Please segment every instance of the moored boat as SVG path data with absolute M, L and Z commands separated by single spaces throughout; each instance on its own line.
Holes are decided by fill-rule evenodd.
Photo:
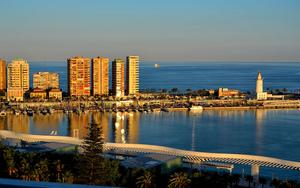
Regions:
M 41 112 L 43 115 L 47 115 L 47 113 L 48 113 L 46 109 L 42 109 Z
M 14 111 L 15 116 L 16 115 L 20 115 L 20 111 L 16 109 Z
M 54 109 L 50 108 L 48 108 L 48 112 L 49 114 L 53 114 L 54 113 Z
M 161 111 L 165 112 L 169 112 L 169 109 L 167 108 L 161 108 Z
M 68 109 L 64 109 L 63 111 L 65 114 L 69 114 L 69 110 Z
M 6 111 L 2 110 L 0 113 L 0 116 L 6 116 Z
M 33 116 L 34 112 L 32 109 L 27 109 L 27 115 L 29 116 Z
M 191 111 L 202 111 L 203 109 L 203 107 L 201 106 L 191 106 L 191 108 L 190 106 L 188 110 Z

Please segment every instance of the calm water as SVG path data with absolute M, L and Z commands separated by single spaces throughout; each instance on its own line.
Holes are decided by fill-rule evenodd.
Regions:
M 0 117 L 0 129 L 11 130 L 17 132 L 48 135 L 53 131 L 57 131 L 57 135 L 85 137 L 87 131 L 86 126 L 93 119 L 102 125 L 104 130 L 105 140 L 109 142 L 140 143 L 161 145 L 197 151 L 220 152 L 252 154 L 276 157 L 284 159 L 300 161 L 300 126 L 299 122 L 300 110 L 249 110 L 247 111 L 238 110 L 234 111 L 203 111 L 202 113 L 174 112 L 167 113 L 163 112 L 148 113 L 131 112 L 133 113 L 108 113 L 92 112 L 80 115 L 73 113 L 68 115 L 61 113 L 56 113 L 52 115 L 35 115 L 32 117 L 25 115 L 16 116 L 9 113 L 6 117 Z
M 217 62 L 211 63 L 207 63 L 203 62 L 199 63 L 188 63 L 184 62 L 180 63 L 161 63 L 161 68 L 154 68 L 154 63 L 148 62 L 140 62 L 140 83 L 141 89 L 153 88 L 158 89 L 166 88 L 169 89 L 176 87 L 184 91 L 188 88 L 196 89 L 226 87 L 239 89 L 243 91 L 253 91 L 255 87 L 255 82 L 258 70 L 262 71 L 265 83 L 265 89 L 270 88 L 274 89 L 279 88 L 286 88 L 293 91 L 300 88 L 300 63 L 289 63 L 285 62 L 279 63 L 249 63 L 245 62 L 241 63 L 232 63 L 228 62 L 224 63 Z M 66 62 L 30 62 L 30 73 L 41 71 L 51 71 L 60 73 L 61 77 L 61 85 L 63 90 L 67 91 L 67 69 Z

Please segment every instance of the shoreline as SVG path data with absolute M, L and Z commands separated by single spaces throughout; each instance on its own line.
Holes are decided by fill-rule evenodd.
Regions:
M 65 112 L 67 113 L 72 112 L 79 113 L 87 111 L 112 112 L 153 112 L 166 111 L 164 112 L 173 111 L 189 111 L 189 107 L 194 106 L 202 106 L 204 109 L 196 110 L 192 110 L 196 112 L 203 110 L 242 110 L 273 109 L 300 109 L 300 100 L 273 100 L 265 101 L 249 100 L 245 101 L 237 100 L 209 100 L 205 101 L 199 100 L 195 101 L 177 100 L 178 101 L 170 100 L 149 100 L 141 101 L 128 100 L 124 101 L 73 101 L 51 102 L 33 102 L 11 103 L 1 110 L 8 113 L 12 113 L 16 110 L 19 110 L 21 112 L 27 111 L 30 109 L 34 111 L 34 113 L 39 113 L 43 110 L 46 110 L 54 112 Z
M 145 111 L 141 112 L 137 111 L 102 111 L 98 109 L 88 109 L 84 112 L 79 113 L 79 115 L 82 114 L 90 112 L 110 113 L 155 113 L 162 112 L 166 113 L 171 112 L 183 112 L 200 113 L 204 111 L 238 111 L 257 110 L 300 110 L 300 108 L 298 107 L 282 107 L 278 108 L 264 107 L 248 106 L 244 106 L 242 107 L 203 107 L 203 109 L 202 110 L 198 110 L 190 111 L 189 108 L 167 108 L 169 112 L 162 111 L 160 108 L 154 109 L 151 111 Z M 52 112 L 54 113 L 59 113 L 70 114 L 74 113 L 78 114 L 77 112 L 71 111 L 67 113 L 63 112 L 65 111 L 61 109 L 57 109 Z M 52 115 L 48 113 L 47 114 L 43 114 L 39 112 L 35 112 L 34 114 L 37 115 Z M 15 115 L 13 110 L 7 110 L 6 113 Z M 22 113 L 19 115 L 28 115 Z

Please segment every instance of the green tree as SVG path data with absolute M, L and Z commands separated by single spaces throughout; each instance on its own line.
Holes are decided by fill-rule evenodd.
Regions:
M 170 177 L 168 187 L 171 188 L 188 188 L 191 182 L 191 180 L 189 179 L 187 174 L 182 172 L 178 172 L 176 173 L 175 173 Z
M 93 122 L 93 123 L 90 124 L 87 137 L 85 138 L 82 146 L 83 150 L 83 154 L 78 157 L 80 157 L 79 162 L 79 182 L 83 183 L 92 184 L 104 184 L 106 172 L 105 171 L 105 164 L 104 159 L 101 155 L 103 151 L 103 144 L 104 144 L 102 131 L 102 127 L 97 124 Z
M 154 177 L 151 172 L 147 171 L 145 171 L 143 175 L 137 178 L 136 184 L 138 188 L 151 188 L 155 187 L 154 178 Z
M 120 166 L 119 161 L 115 160 L 110 160 L 106 159 L 104 160 L 106 173 L 105 174 L 105 184 L 114 186 L 118 184 L 118 181 L 120 177 L 119 166 Z

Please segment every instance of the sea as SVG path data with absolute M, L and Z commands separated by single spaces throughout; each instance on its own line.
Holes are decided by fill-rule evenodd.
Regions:
M 259 155 L 273 157 L 300 162 L 300 109 L 275 109 L 265 110 L 259 109 L 257 110 L 210 110 L 197 113 L 182 112 L 132 113 L 110 113 L 90 112 L 83 115 L 58 113 L 51 115 L 35 115 L 31 117 L 24 115 L 16 116 L 9 114 L 4 117 L 0 117 L 0 129 L 31 134 L 38 134 L 49 135 L 54 132 L 58 135 L 71 136 L 75 134 L 83 139 L 87 132 L 86 126 L 93 119 L 102 125 L 106 142 L 129 143 L 138 143 L 159 145 L 188 150 L 208 152 Z M 216 89 L 220 86 L 245 91 L 254 91 L 257 72 L 261 71 L 264 78 L 264 88 L 275 89 L 285 88 L 291 91 L 298 91 L 300 87 L 300 63 L 282 62 L 266 62 L 262 63 L 254 62 L 201 62 L 197 63 L 175 62 L 140 62 L 140 86 L 142 90 L 152 89 L 156 90 L 177 88 L 182 91 L 189 89 Z M 66 62 L 30 62 L 30 72 L 47 71 L 58 72 L 61 77 L 60 81 L 62 89 L 66 92 L 67 74 Z M 262 176 L 284 178 L 300 179 L 300 172 L 266 168 L 262 167 L 260 172 Z M 240 173 L 250 174 L 250 167 L 240 166 L 233 171 Z M 155 63 L 161 64 L 159 68 L 154 67 Z
M 285 88 L 291 91 L 298 91 L 300 88 L 300 63 L 294 62 L 140 62 L 140 90 L 152 89 L 156 90 L 177 88 L 183 92 L 187 89 L 191 89 L 195 90 L 202 89 L 216 89 L 220 87 L 238 89 L 245 92 L 255 90 L 255 83 L 258 71 L 261 71 L 264 79 L 264 89 L 281 89 Z M 30 69 L 31 79 L 34 72 L 45 71 L 58 72 L 60 75 L 60 84 L 63 91 L 67 91 L 67 62 L 62 61 L 60 62 L 30 62 Z M 155 68 L 154 64 L 159 64 L 160 68 Z

